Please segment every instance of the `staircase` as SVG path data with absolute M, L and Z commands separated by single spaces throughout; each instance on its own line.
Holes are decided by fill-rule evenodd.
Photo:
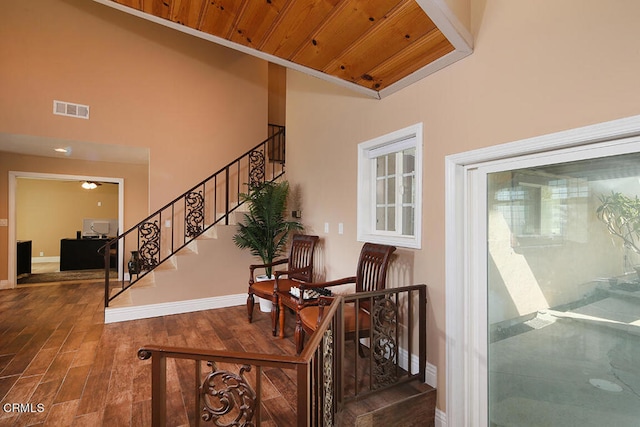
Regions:
M 119 311 L 118 320 L 123 320 L 192 311 L 194 307 L 181 307 L 181 302 L 176 300 L 175 285 L 189 282 L 189 286 L 181 287 L 179 300 L 186 301 L 182 305 L 205 304 L 199 310 L 243 303 L 246 298 L 246 288 L 238 289 L 237 275 L 227 281 L 228 265 L 249 265 L 253 259 L 247 251 L 239 251 L 232 242 L 238 217 L 242 215 L 241 194 L 248 192 L 251 187 L 280 178 L 284 173 L 284 126 L 269 125 L 269 137 L 250 150 L 106 244 L 101 252 L 105 257 L 105 266 L 113 265 L 115 256 L 119 280 L 110 279 L 109 268 L 105 268 L 105 322 L 114 321 L 112 314 Z M 139 313 L 141 304 L 147 306 L 148 316 Z M 169 313 L 163 305 L 173 307 Z

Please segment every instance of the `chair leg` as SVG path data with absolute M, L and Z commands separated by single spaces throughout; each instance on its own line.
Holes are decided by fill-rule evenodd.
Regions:
M 253 294 L 249 292 L 247 300 L 247 304 L 248 322 L 251 323 L 252 321 L 252 317 L 254 306 L 254 301 Z
M 285 309 L 281 299 L 278 299 L 279 325 L 279 336 L 281 339 L 284 338 L 285 318 L 284 319 L 285 313 L 284 311 Z
M 301 322 L 298 318 L 296 324 L 294 337 L 296 348 L 296 353 L 297 355 L 301 354 L 303 348 L 305 333 L 302 327 Z
M 271 314 L 272 328 L 272 335 L 275 337 L 277 334 L 278 312 L 279 313 L 278 303 L 277 299 L 275 302 L 272 302 Z
M 356 340 L 355 345 L 357 346 L 359 355 L 361 358 L 365 358 L 366 356 L 364 352 L 363 346 L 364 345 L 360 343 L 359 340 Z

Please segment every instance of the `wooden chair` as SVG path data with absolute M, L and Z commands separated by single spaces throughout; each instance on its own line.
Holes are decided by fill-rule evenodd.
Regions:
M 299 300 L 299 307 L 297 314 L 295 336 L 296 350 L 299 355 L 303 348 L 305 333 L 313 333 L 321 321 L 323 313 L 323 304 L 317 304 L 321 300 L 327 302 L 325 298 L 309 302 L 302 298 L 305 289 L 324 288 L 340 285 L 355 283 L 355 293 L 381 290 L 385 289 L 387 272 L 391 254 L 397 249 L 393 246 L 365 243 L 361 251 L 355 276 L 322 283 L 303 284 L 300 286 L 301 296 Z M 350 335 L 357 330 L 362 331 L 369 331 L 370 324 L 369 305 L 367 301 L 359 304 L 358 326 L 355 325 L 356 317 L 355 304 L 349 304 L 345 306 L 344 318 L 345 322 L 345 334 Z
M 319 238 L 318 236 L 295 234 L 292 238 L 289 257 L 275 261 L 269 264 L 258 264 L 249 266 L 250 273 L 247 303 L 248 319 L 251 324 L 254 305 L 254 300 L 253 295 L 272 301 L 271 318 L 272 316 L 272 332 L 275 337 L 276 333 L 278 314 L 278 291 L 282 290 L 286 292 L 293 286 L 297 286 L 302 282 L 310 282 L 313 277 L 313 259 L 315 246 Z M 254 273 L 256 269 L 260 268 L 280 266 L 279 265 L 287 264 L 287 270 L 279 271 L 274 271 L 273 275 L 276 279 L 256 282 L 254 279 Z

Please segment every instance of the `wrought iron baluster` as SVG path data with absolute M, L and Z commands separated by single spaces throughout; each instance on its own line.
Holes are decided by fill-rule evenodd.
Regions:
M 249 160 L 250 160 L 249 167 L 249 183 L 251 187 L 256 187 L 263 183 L 265 178 L 265 157 L 263 152 L 256 150 L 250 151 Z
M 187 239 L 194 238 L 201 234 L 204 228 L 204 197 L 202 191 L 195 192 L 193 191 L 185 194 L 185 240 Z
M 153 268 L 158 264 L 159 260 L 158 261 L 160 246 L 160 229 L 158 225 L 158 220 L 151 222 L 144 222 L 139 227 L 139 238 L 142 244 L 139 243 L 139 251 L 141 262 L 141 270 L 149 270 Z

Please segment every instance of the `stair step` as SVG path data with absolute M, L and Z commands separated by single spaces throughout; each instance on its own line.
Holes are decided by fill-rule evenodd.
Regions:
M 369 395 L 357 401 L 347 403 L 337 416 L 336 425 L 341 426 L 372 427 L 394 426 L 411 427 L 415 426 L 426 427 L 433 427 L 435 423 L 435 413 L 437 393 L 435 389 L 425 384 L 420 384 L 416 382 L 402 384 L 380 392 Z
M 133 303 L 132 301 L 130 289 L 128 289 L 125 291 L 116 298 L 109 303 L 109 307 L 111 308 L 131 306 Z M 120 288 L 111 288 L 111 296 L 120 291 Z
M 177 268 L 176 263 L 175 256 L 176 255 L 172 256 L 167 260 L 158 266 L 153 270 L 155 271 L 174 270 Z
M 216 225 L 212 227 L 208 229 L 200 235 L 199 234 L 198 239 L 216 239 L 218 238 Z
M 155 272 L 153 271 L 149 273 L 148 273 L 133 285 L 133 287 L 138 289 L 155 287 L 156 286 L 155 281 Z

